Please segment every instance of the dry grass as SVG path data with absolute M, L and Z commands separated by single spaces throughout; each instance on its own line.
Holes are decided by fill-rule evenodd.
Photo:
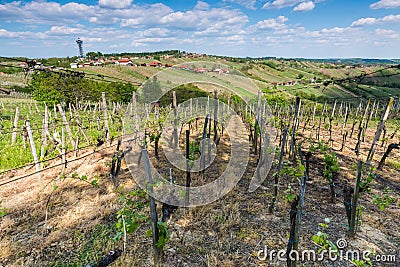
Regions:
M 108 174 L 112 151 L 107 151 L 103 154 L 98 153 L 89 161 L 70 163 L 67 169 L 67 176 L 74 172 L 87 175 L 90 179 L 96 175 L 100 176 L 100 188 L 95 188 L 84 182 L 71 179 L 56 181 L 58 187 L 54 192 L 52 179 L 59 176 L 61 169 L 56 169 L 43 175 L 43 187 L 35 176 L 0 188 L 0 196 L 9 213 L 0 223 L 0 266 L 45 266 L 58 261 L 59 265 L 79 262 L 80 265 L 98 260 L 110 250 L 117 247 L 122 248 L 122 241 L 114 242 L 110 239 L 115 233 L 111 225 L 115 222 L 115 212 L 121 207 L 118 203 L 119 194 L 115 190 Z M 178 209 L 169 223 L 169 228 L 171 237 L 165 248 L 163 266 L 191 266 L 283 266 L 284 263 L 264 262 L 257 259 L 257 251 L 267 246 L 271 249 L 285 249 L 288 241 L 290 204 L 286 201 L 283 193 L 291 179 L 281 178 L 276 211 L 272 214 L 267 213 L 272 191 L 272 171 L 263 187 L 252 193 L 248 192 L 248 186 L 252 177 L 256 160 L 252 157 L 244 177 L 232 191 L 219 200 L 205 206 L 187 209 Z M 330 203 L 330 199 L 327 181 L 322 178 L 320 172 L 323 167 L 320 160 L 320 155 L 313 156 L 311 162 L 311 180 L 308 184 L 301 230 L 301 241 L 299 245 L 301 249 L 317 249 L 310 239 L 318 230 L 318 224 L 328 217 L 333 221 L 327 231 L 333 242 L 345 236 L 347 231 L 345 210 L 342 201 L 344 186 L 351 186 L 354 182 L 355 175 L 354 163 L 357 159 L 353 152 L 347 149 L 338 153 L 341 170 L 337 185 L 338 198 L 336 203 Z M 359 202 L 366 207 L 363 217 L 363 222 L 355 240 L 349 240 L 349 247 L 361 250 L 374 248 L 379 252 L 386 254 L 397 253 L 400 245 L 400 229 L 397 219 L 400 214 L 399 206 L 392 205 L 383 213 L 372 204 L 372 195 L 364 194 Z M 151 239 L 146 237 L 145 233 L 150 226 L 146 223 L 141 225 L 135 233 L 128 236 L 127 251 L 111 266 L 152 266 L 152 250 Z M 388 185 L 394 191 L 393 195 L 399 204 L 400 180 L 399 170 L 385 167 L 373 184 L 373 194 L 381 194 Z M 219 152 L 219 160 L 211 169 L 209 179 L 214 179 L 224 170 L 226 163 L 225 154 L 230 151 L 222 148 Z M 124 165 L 119 179 L 126 191 L 136 187 Z M 332 266 L 333 263 L 325 262 L 312 263 L 304 262 L 299 266 Z M 157 166 L 168 169 L 163 156 L 159 163 L 153 162 Z M 202 177 L 193 175 L 194 183 L 201 184 L 205 182 Z M 174 177 L 184 177 L 184 173 L 174 170 Z M 334 266 L 348 266 L 346 262 L 337 262 Z M 368 145 L 364 144 L 362 149 L 368 149 Z M 162 205 L 158 204 L 159 215 Z M 383 150 L 379 149 L 377 159 Z M 48 218 L 45 220 L 47 206 Z M 221 147 L 228 145 L 221 142 Z M 151 156 L 153 147 L 149 148 Z

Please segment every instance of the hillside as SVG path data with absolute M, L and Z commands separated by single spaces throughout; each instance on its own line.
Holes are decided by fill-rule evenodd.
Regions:
M 397 75 L 396 68 L 380 71 L 384 66 L 348 66 L 322 62 L 269 59 L 265 60 L 237 60 L 207 57 L 203 58 L 169 58 L 160 60 L 161 66 L 148 66 L 155 59 L 142 59 L 147 66 L 124 66 L 119 65 L 87 66 L 75 70 L 47 69 L 43 79 L 27 74 L 46 97 L 51 85 L 53 94 L 71 93 L 70 102 L 40 102 L 26 96 L 21 100 L 16 93 L 0 97 L 0 267 L 27 266 L 70 266 L 101 267 L 105 266 L 254 267 L 287 266 L 286 251 L 313 253 L 319 258 L 312 259 L 304 257 L 292 260 L 290 266 L 322 267 L 375 266 L 400 266 L 400 230 L 398 220 L 400 213 L 400 96 L 397 88 L 387 87 L 386 80 Z M 159 102 L 148 103 L 150 97 L 167 92 Z M 101 87 L 92 80 L 101 80 L 116 87 Z M 144 85 L 136 98 L 131 95 L 140 83 Z M 369 257 L 357 258 L 351 253 L 372 253 Z M 134 87 L 121 88 L 125 82 L 132 83 Z M 131 102 L 121 100 L 122 93 Z
M 299 96 L 306 99 L 322 102 L 332 102 L 334 98 L 349 99 L 356 97 L 373 98 L 387 98 L 391 96 L 396 97 L 400 96 L 400 73 L 397 68 L 386 69 L 394 64 L 393 60 L 359 60 L 352 59 L 337 61 L 339 60 L 269 59 L 246 60 L 215 57 L 210 56 L 172 57 L 161 58 L 158 62 L 161 67 L 153 67 L 148 65 L 155 60 L 150 55 L 143 59 L 132 59 L 133 66 L 126 66 L 111 64 L 95 66 L 87 66 L 72 71 L 85 72 L 88 79 L 133 83 L 142 83 L 150 77 L 163 69 L 165 65 L 187 64 L 190 68 L 190 62 L 204 61 L 219 62 L 240 71 L 255 82 L 264 92 L 275 96 L 280 95 L 287 97 Z M 4 68 L 0 66 L 4 70 L 9 71 L 0 73 L 1 77 L 0 86 L 7 88 L 19 88 L 28 85 L 30 74 L 25 74 L 17 69 Z M 17 66 L 16 62 L 8 62 L 3 59 L 2 64 Z M 331 84 L 330 81 L 344 80 Z M 357 81 L 350 79 L 354 77 L 358 77 Z

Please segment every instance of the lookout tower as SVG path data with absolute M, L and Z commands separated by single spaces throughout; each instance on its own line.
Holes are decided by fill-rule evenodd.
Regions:
M 77 38 L 76 43 L 78 44 L 79 52 L 80 57 L 83 58 L 85 57 L 83 49 L 83 41 L 79 38 Z

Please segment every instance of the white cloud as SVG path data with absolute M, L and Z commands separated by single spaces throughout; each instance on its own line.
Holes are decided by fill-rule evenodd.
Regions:
M 196 10 L 208 10 L 209 8 L 209 4 L 207 3 L 202 1 L 198 1 L 195 7 L 193 8 Z
M 9 31 L 5 29 L 0 29 L 0 38 L 4 38 L 23 39 L 29 39 L 29 38 L 37 40 L 40 39 L 44 39 L 46 36 L 46 34 L 41 32 L 31 32 L 27 31 L 23 32 L 15 32 Z
M 163 28 L 150 28 L 140 33 L 139 35 L 141 35 L 145 37 L 152 37 L 156 36 L 161 37 L 167 37 L 170 32 L 170 30 Z
M 213 28 L 218 30 L 220 32 L 226 29 L 236 28 L 235 30 L 244 26 L 248 21 L 248 17 L 241 12 L 236 10 L 232 10 L 221 8 L 214 8 L 206 10 L 200 9 L 195 9 L 183 12 L 179 11 L 175 12 L 166 12 L 159 16 L 149 15 L 148 13 L 144 13 L 141 15 L 121 20 L 121 27 L 131 27 L 136 28 L 145 26 L 147 27 L 154 26 L 158 26 L 168 27 L 174 30 L 184 30 L 189 32 L 196 31 L 205 31 Z
M 222 0 L 225 2 L 229 2 L 238 4 L 243 6 L 249 9 L 253 10 L 257 9 L 255 7 L 256 0 Z
M 331 35 L 335 35 L 335 36 L 339 34 L 347 33 L 350 29 L 351 28 L 343 28 L 339 27 L 335 27 L 333 28 L 325 28 L 320 31 L 322 34 Z
M 289 19 L 284 16 L 279 16 L 278 18 L 274 19 L 268 19 L 261 21 L 249 27 L 250 30 L 278 30 L 286 27 L 285 22 Z
M 263 9 L 280 9 L 290 7 L 294 7 L 293 11 L 309 11 L 314 9 L 317 3 L 323 2 L 326 0 L 276 0 L 272 1 L 269 1 L 264 4 L 262 8 Z
M 376 18 L 372 18 L 371 17 L 367 18 L 363 18 L 359 19 L 356 21 L 355 21 L 350 25 L 354 27 L 355 26 L 360 26 L 371 25 L 375 24 L 378 20 Z
M 400 7 L 400 0 L 381 0 L 379 1 L 374 3 L 370 5 L 370 8 L 373 9 L 380 9 L 385 8 L 387 9 L 392 8 L 396 8 Z
M 46 34 L 53 35 L 72 35 L 83 34 L 88 32 L 89 31 L 81 28 L 74 28 L 66 26 L 52 26 L 49 31 L 46 32 Z
M 73 2 L 67 3 L 63 5 L 55 2 L 36 1 L 28 2 L 17 1 L 9 3 L 0 4 L 0 17 L 7 19 L 12 19 L 18 22 L 33 24 L 45 24 L 57 22 L 70 21 L 68 22 L 76 21 L 77 18 L 82 19 L 95 13 L 95 6 L 90 6 Z
M 359 56 L 362 48 L 372 48 L 372 55 L 384 55 L 385 51 L 376 50 L 374 44 L 385 41 L 391 49 L 387 54 L 395 54 L 400 48 L 400 32 L 392 25 L 381 25 L 385 23 L 400 23 L 400 15 L 391 15 L 380 18 L 361 18 L 355 21 L 348 27 L 335 27 L 325 28 L 323 23 L 315 30 L 309 30 L 301 26 L 301 22 L 293 22 L 296 17 L 291 11 L 310 11 L 323 0 L 263 0 L 266 8 L 287 8 L 285 16 L 271 17 L 249 24 L 249 19 L 243 11 L 244 7 L 251 9 L 262 0 L 223 0 L 217 4 L 204 0 L 198 1 L 192 9 L 173 8 L 161 2 L 157 4 L 141 4 L 128 0 L 117 1 L 109 0 L 97 0 L 93 5 L 65 1 L 61 4 L 51 0 L 29 0 L 0 4 L 0 46 L 4 54 L 14 55 L 18 53 L 25 56 L 36 54 L 40 56 L 55 55 L 71 55 L 77 53 L 75 37 L 82 38 L 87 51 L 118 52 L 129 51 L 133 46 L 141 47 L 133 51 L 148 50 L 177 49 L 212 54 L 220 54 L 244 56 L 264 56 L 268 55 L 292 57 L 296 56 L 327 56 L 354 57 Z M 319 50 L 327 53 L 317 54 Z M 27 31 L 19 31 L 15 29 L 24 29 Z M 13 46 L 12 42 L 21 44 Z
M 113 18 L 111 18 L 103 16 L 94 16 L 89 18 L 89 22 L 94 24 L 101 25 L 112 25 L 118 23 L 120 19 L 115 17 Z
M 375 29 L 375 34 L 384 38 L 386 38 L 395 39 L 400 37 L 400 34 L 393 30 L 387 29 L 383 29 L 377 28 L 379 29 Z
M 146 46 L 150 44 L 156 44 L 167 43 L 176 42 L 177 40 L 176 38 L 172 37 L 163 38 L 161 37 L 149 37 L 147 38 L 140 38 L 134 39 L 131 43 L 132 46 L 137 47 L 142 46 Z
M 380 18 L 371 18 L 373 17 L 366 18 L 362 18 L 355 21 L 350 25 L 354 27 L 361 26 L 367 26 L 379 24 L 390 23 L 399 23 L 400 21 L 400 14 L 396 15 L 390 15 Z
M 15 37 L 15 34 L 12 32 L 10 32 L 5 29 L 0 29 L 0 38 L 11 38 Z
M 306 0 L 275 0 L 273 1 L 268 1 L 268 2 L 264 4 L 263 9 L 279 9 L 287 7 L 295 6 L 295 5 L 305 1 Z
M 132 4 L 133 0 L 99 0 L 99 6 L 101 7 L 110 8 L 121 9 L 130 7 Z
M 303 2 L 301 3 L 292 10 L 296 11 L 310 11 L 314 9 L 315 8 L 315 4 L 311 1 L 307 1 L 309 2 Z
M 87 38 L 82 39 L 86 42 L 90 44 L 91 43 L 96 43 L 105 42 L 106 40 L 104 38 L 100 37 L 85 37 Z

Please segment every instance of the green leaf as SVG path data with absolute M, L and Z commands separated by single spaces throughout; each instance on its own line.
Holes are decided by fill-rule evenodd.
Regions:
M 146 233 L 146 237 L 150 238 L 151 236 L 152 238 L 152 229 L 151 228 L 147 230 Z
M 338 255 L 339 251 L 337 247 L 332 241 L 328 240 L 327 241 L 327 242 L 332 252 L 333 252 Z
M 316 244 L 321 245 L 323 244 L 323 238 L 322 240 L 321 236 L 315 235 L 312 237 L 312 239 Z
M 131 221 L 131 223 L 130 221 L 128 225 L 126 222 L 125 228 L 126 226 L 126 231 L 129 235 L 130 234 L 136 231 L 139 225 L 137 221 Z
M 122 232 L 118 232 L 113 238 L 114 241 L 116 241 L 120 240 L 121 236 L 122 238 L 123 233 Z
M 99 180 L 95 179 L 91 181 L 91 185 L 93 185 L 95 187 L 99 187 L 98 181 Z

